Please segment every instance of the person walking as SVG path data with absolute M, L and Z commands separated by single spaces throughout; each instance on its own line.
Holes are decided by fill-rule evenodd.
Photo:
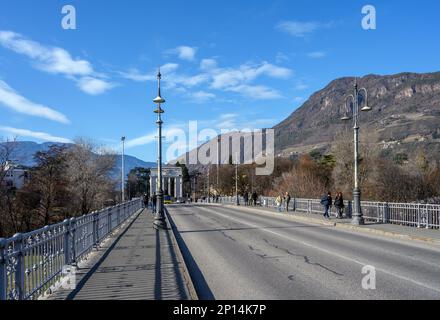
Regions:
M 157 200 L 157 196 L 155 192 L 152 197 L 152 212 L 155 213 L 156 213 Z
M 253 207 L 254 206 L 256 206 L 257 205 L 257 201 L 258 197 L 257 193 L 254 191 L 252 194 Z
M 325 206 L 324 207 L 324 215 L 323 215 L 325 219 L 330 219 L 329 212 L 330 209 L 332 205 L 332 201 L 331 192 L 328 192 L 326 196 L 324 196 L 321 200 L 321 205 Z
M 341 219 L 343 218 L 343 210 L 345 206 L 344 203 L 342 192 L 338 192 L 335 198 L 334 205 L 337 210 L 336 211 L 336 218 Z
M 143 198 L 144 208 L 148 208 L 149 200 L 148 194 L 146 193 L 145 193 Z
M 286 212 L 290 211 L 289 210 L 289 205 L 291 198 L 290 194 L 287 192 L 286 191 L 284 199 L 286 204 Z
M 275 201 L 275 203 L 277 207 L 278 212 L 279 212 L 283 211 L 281 210 L 282 206 L 282 196 L 280 195 L 279 194 Z
M 249 205 L 249 196 L 248 192 L 245 192 L 243 196 L 244 200 L 244 205 L 247 206 Z

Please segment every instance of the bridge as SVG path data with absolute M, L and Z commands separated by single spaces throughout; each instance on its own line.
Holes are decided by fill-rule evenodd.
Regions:
M 426 205 L 412 208 L 409 204 L 399 209 L 397 204 L 372 203 L 370 210 L 365 202 L 366 226 L 351 226 L 350 219 L 324 220 L 318 215 L 322 210 L 317 199 L 293 199 L 288 210 L 278 211 L 272 198 L 261 197 L 256 206 L 247 206 L 241 198 L 237 207 L 235 197 L 222 197 L 217 202 L 166 205 L 167 230 L 153 229 L 153 214 L 149 208 L 143 208 L 141 200 L 137 199 L 24 234 L 0 240 L 0 299 L 16 300 L 25 299 L 69 300 L 122 299 L 136 300 L 171 299 L 373 299 L 440 299 L 440 233 L 438 229 L 439 208 Z

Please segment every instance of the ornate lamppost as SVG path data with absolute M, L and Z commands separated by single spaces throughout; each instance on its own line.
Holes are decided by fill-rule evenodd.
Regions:
M 166 229 L 167 227 L 165 220 L 164 213 L 163 191 L 162 184 L 162 126 L 163 122 L 161 118 L 161 114 L 165 111 L 161 108 L 161 104 L 165 103 L 165 99 L 161 97 L 160 83 L 161 77 L 160 69 L 157 74 L 158 86 L 158 96 L 152 101 L 157 105 L 157 109 L 153 111 L 157 114 L 156 123 L 158 127 L 158 149 L 157 170 L 157 174 L 158 178 L 157 183 L 157 204 L 156 213 L 154 221 L 154 226 L 157 228 Z
M 365 112 L 373 110 L 368 104 L 368 91 L 364 88 L 358 88 L 357 79 L 355 79 L 353 94 L 348 95 L 345 99 L 343 107 L 345 110 L 345 114 L 340 120 L 347 121 L 353 118 L 354 130 L 354 178 L 353 201 L 352 225 L 364 225 L 364 220 L 361 208 L 361 191 L 359 186 L 359 105 L 363 103 L 364 107 L 360 110 Z M 352 102 L 349 109 L 347 102 L 350 98 Z M 361 101 L 358 100 L 362 97 Z M 363 95 L 360 95 L 362 91 Z

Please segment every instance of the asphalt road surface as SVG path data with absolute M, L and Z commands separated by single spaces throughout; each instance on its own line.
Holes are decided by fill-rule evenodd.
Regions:
M 177 237 L 200 299 L 290 299 L 440 299 L 440 248 L 428 245 L 347 231 L 342 231 L 331 227 L 294 222 L 284 217 L 277 217 L 259 212 L 218 205 L 174 205 L 166 206 L 178 231 Z M 365 266 L 373 266 L 375 271 L 375 289 L 364 289 L 366 283 L 371 288 L 374 282 L 372 269 L 369 267 L 362 273 Z

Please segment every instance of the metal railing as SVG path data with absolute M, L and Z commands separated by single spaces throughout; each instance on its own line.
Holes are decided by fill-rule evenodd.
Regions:
M 60 223 L 55 224 L 27 233 L 17 234 L 7 239 L 0 239 L 0 300 L 26 300 L 37 299 L 63 278 L 63 268 L 70 265 L 75 265 L 83 259 L 118 227 L 142 208 L 142 199 L 133 200 L 79 217 L 68 219 Z
M 378 223 L 387 223 L 422 228 L 440 229 L 440 205 L 429 204 L 405 203 L 396 203 L 380 202 L 362 201 L 361 206 L 364 219 L 368 221 L 372 221 Z M 323 207 L 318 199 L 312 199 L 292 198 L 289 204 L 289 211 L 304 212 L 310 214 L 323 214 Z M 275 197 L 269 197 L 259 196 L 257 203 L 260 206 L 277 208 Z M 346 217 L 351 217 L 352 211 L 352 201 L 344 201 L 345 207 L 344 213 Z M 236 196 L 231 197 L 220 197 L 220 202 L 234 204 L 236 203 Z M 244 197 L 239 197 L 239 204 L 244 205 Z M 329 212 L 333 214 L 335 209 L 333 205 Z M 285 202 L 283 201 L 282 207 L 285 209 Z

